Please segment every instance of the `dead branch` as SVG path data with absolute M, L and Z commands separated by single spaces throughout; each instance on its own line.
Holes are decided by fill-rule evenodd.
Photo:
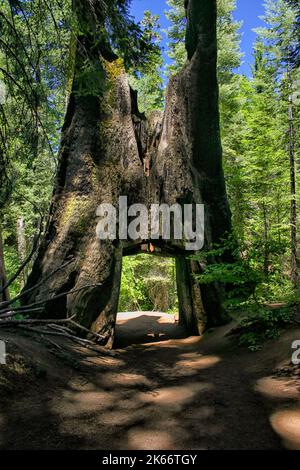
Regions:
M 50 302 L 74 293 L 76 293 L 88 288 L 97 287 L 101 286 L 101 284 L 92 284 L 84 286 L 83 286 L 79 288 L 59 294 L 53 297 L 28 305 L 21 307 L 17 307 L 13 310 L 17 313 L 22 313 L 31 309 L 45 304 L 48 302 Z M 0 320 L 3 314 L 11 313 L 10 309 L 3 310 L 2 311 L 0 307 Z
M 41 335 L 56 336 L 68 339 L 80 345 L 81 346 L 98 353 L 105 354 L 110 356 L 114 356 L 115 354 L 114 352 L 110 351 L 104 347 L 102 347 L 94 343 L 93 341 L 77 337 L 66 332 L 60 331 L 50 331 L 45 329 L 37 328 L 36 327 L 22 324 L 17 325 L 13 325 L 26 331 L 34 333 Z
M 49 324 L 48 327 L 57 331 L 65 332 L 66 333 L 74 335 L 74 331 L 69 328 L 65 326 L 63 326 L 56 324 Z
M 95 333 L 84 327 L 80 325 L 72 320 L 77 316 L 75 314 L 69 318 L 61 319 L 18 319 L 0 320 L 0 326 L 8 326 L 6 327 L 25 325 L 29 326 L 33 325 L 39 325 L 43 326 L 44 325 L 57 330 L 62 333 L 69 335 L 73 335 L 73 331 L 68 328 L 60 326 L 68 323 L 73 325 L 87 333 L 91 334 L 97 338 L 103 341 L 105 337 L 97 333 Z M 92 341 L 87 339 L 80 338 L 82 342 L 92 344 L 96 344 Z
M 87 328 L 84 327 L 73 320 L 70 320 L 70 323 L 75 327 L 87 333 L 88 333 L 98 339 L 103 340 L 104 338 L 104 336 L 92 331 Z
M 53 346 L 58 349 L 58 350 L 63 351 L 63 350 L 62 346 L 56 343 L 50 339 L 48 338 L 44 338 L 43 336 L 43 341 L 47 342 L 48 343 L 52 346 Z
M 1 315 L 0 318 L 0 324 L 2 320 L 6 318 L 10 318 L 16 315 L 18 312 L 12 310 L 7 313 Z M 27 311 L 22 311 L 22 314 L 29 314 L 33 312 L 43 311 L 45 309 L 42 307 L 38 308 L 31 309 Z
M 40 238 L 42 233 L 43 221 L 41 221 L 39 232 L 33 243 L 32 249 L 31 250 L 29 254 L 24 261 L 19 267 L 16 272 L 5 284 L 0 290 L 0 294 L 7 290 L 10 286 L 17 278 L 28 264 L 31 260 L 38 247 L 38 242 Z M 13 300 L 7 301 L 12 303 L 15 301 L 14 299 Z
M 58 324 L 62 324 L 67 323 L 73 320 L 76 316 L 75 313 L 74 315 L 68 318 L 62 319 L 19 319 L 1 320 L 0 322 L 0 326 L 9 326 L 28 325 L 41 325 Z
M 42 279 L 39 283 L 35 284 L 33 287 L 22 292 L 20 294 L 9 301 L 1 303 L 0 306 L 0 311 L 5 307 L 14 303 L 18 300 L 19 300 L 24 296 L 30 293 L 40 287 L 41 285 L 58 272 L 66 267 L 73 262 L 73 260 L 69 260 L 69 261 L 65 263 L 61 266 L 53 271 Z

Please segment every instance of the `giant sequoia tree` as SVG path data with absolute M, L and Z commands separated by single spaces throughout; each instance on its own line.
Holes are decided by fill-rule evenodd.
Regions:
M 72 88 L 62 133 L 59 166 L 47 230 L 25 290 L 31 291 L 23 297 L 27 305 L 47 299 L 42 316 L 62 317 L 75 314 L 81 324 L 102 335 L 106 344 L 112 344 L 119 293 L 122 261 L 123 256 L 140 250 L 142 246 L 150 242 L 164 254 L 176 257 L 178 290 L 181 320 L 193 332 L 201 332 L 209 326 L 219 324 L 225 320 L 221 304 L 221 288 L 215 284 L 201 286 L 195 281 L 194 274 L 199 274 L 204 267 L 198 262 L 190 259 L 182 244 L 175 240 L 101 241 L 96 238 L 96 209 L 100 203 L 118 204 L 119 195 L 128 195 L 128 204 L 141 203 L 148 205 L 152 203 L 204 203 L 206 207 L 205 242 L 207 247 L 220 240 L 231 227 L 222 166 L 222 155 L 219 130 L 218 89 L 216 74 L 216 0 L 190 0 L 185 2 L 187 17 L 186 45 L 188 60 L 182 71 L 171 79 L 167 92 L 165 113 L 154 112 L 148 119 L 138 111 L 135 93 L 130 89 L 125 72 L 127 58 L 119 59 L 112 49 L 120 33 L 128 46 L 128 39 L 133 45 L 130 50 L 138 53 L 138 32 L 121 21 L 120 10 L 127 2 L 84 1 L 74 0 L 73 7 L 77 17 L 77 27 Z M 107 23 L 108 14 L 115 24 Z

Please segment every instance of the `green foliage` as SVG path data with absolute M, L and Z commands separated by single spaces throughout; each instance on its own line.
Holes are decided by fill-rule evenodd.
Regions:
M 151 67 L 151 57 L 154 55 L 160 55 L 160 51 L 153 31 L 151 15 L 146 16 L 143 22 L 139 24 L 134 21 L 130 13 L 131 0 L 117 0 L 113 2 L 109 0 L 103 0 L 103 4 L 102 13 L 105 24 L 105 34 L 107 43 L 111 44 L 112 48 L 119 56 L 123 58 L 126 69 L 129 70 L 133 67 L 137 70 L 146 67 Z
M 82 97 L 87 96 L 98 96 L 102 94 L 105 89 L 105 74 L 100 62 L 96 65 L 87 60 L 86 60 L 80 70 L 77 74 L 76 79 L 76 85 L 75 94 Z
M 238 344 L 241 346 L 246 346 L 250 351 L 254 352 L 262 348 L 264 343 L 269 340 L 276 340 L 279 338 L 281 330 L 293 324 L 295 317 L 295 311 L 290 307 L 286 307 L 270 309 L 266 307 L 261 307 L 258 312 L 257 305 L 255 308 L 255 315 L 249 315 L 241 321 L 237 333 Z
M 30 251 L 34 237 L 37 233 L 42 218 L 47 219 L 56 170 L 61 128 L 74 77 L 77 37 L 80 37 L 83 57 L 76 70 L 76 93 L 81 96 L 98 95 L 103 91 L 104 73 L 97 53 L 92 57 L 85 53 L 86 40 L 93 41 L 94 51 L 101 50 L 105 56 L 119 54 L 127 68 L 136 67 L 140 70 L 149 71 L 161 61 L 161 53 L 157 42 L 158 38 L 154 30 L 157 18 L 147 15 L 143 24 L 135 24 L 129 13 L 130 0 L 90 2 L 54 1 L 50 4 L 44 0 L 29 2 L 12 2 L 0 0 L 0 27 L 1 31 L 0 48 L 0 79 L 5 85 L 7 92 L 6 101 L 0 104 L 0 219 L 3 231 L 8 277 L 14 273 L 24 258 L 18 247 L 17 221 L 21 218 L 25 223 L 24 233 L 26 256 Z M 157 77 L 151 85 L 157 96 L 148 106 L 160 107 L 162 103 L 162 81 L 157 71 Z M 13 294 L 19 288 L 20 284 L 13 287 Z M 80 36 L 86 34 L 85 40 Z
M 293 36 L 295 39 L 295 43 L 294 47 L 291 52 L 291 58 L 292 62 L 295 67 L 299 67 L 300 63 L 300 4 L 298 0 L 285 0 L 293 9 L 295 13 L 295 18 L 292 27 L 292 32 Z
M 199 254 L 192 256 L 192 259 L 199 261 L 203 269 L 203 273 L 195 275 L 196 280 L 203 284 L 209 284 L 217 281 L 221 285 L 225 286 L 224 293 L 224 304 L 229 308 L 239 306 L 244 302 L 246 302 L 251 295 L 255 298 L 255 291 L 261 279 L 261 274 L 255 267 L 253 261 L 249 255 L 249 253 L 242 258 L 241 253 L 245 253 L 246 246 L 242 247 L 238 245 L 235 236 L 229 235 L 226 239 L 222 240 L 219 244 L 215 244 L 211 249 L 204 250 Z M 229 253 L 231 254 L 230 259 L 227 258 Z
M 60 136 L 58 131 L 61 127 L 65 110 L 69 58 L 70 30 L 65 15 L 69 17 L 70 5 L 68 1 L 62 2 L 63 12 L 55 1 L 50 8 L 41 8 L 40 2 L 11 2 L 1 0 L 0 5 L 1 12 L 0 19 L 1 36 L 0 45 L 0 78 L 6 86 L 6 98 L 0 106 L 0 151 L 3 155 L 5 167 L 0 169 L 1 177 L 5 174 L 9 191 L 6 190 L 6 186 L 1 187 L 0 204 L 0 220 L 4 244 L 5 261 L 8 279 L 14 274 L 26 255 L 30 252 L 33 240 L 37 233 L 42 219 L 47 217 L 53 185 Z M 24 237 L 24 251 L 19 249 L 17 223 L 20 218 L 25 222 Z M 25 279 L 24 276 L 11 286 L 11 296 L 17 294 Z
M 290 183 L 291 165 L 288 151 L 289 145 L 289 107 L 290 97 L 296 95 L 297 71 L 286 73 L 288 56 L 287 52 L 293 43 L 291 34 L 294 15 L 284 1 L 267 1 L 265 19 L 268 27 L 257 29 L 259 35 L 254 47 L 254 59 L 253 76 L 250 80 L 243 77 L 233 77 L 232 81 L 234 93 L 226 100 L 222 99 L 222 83 L 221 87 L 221 125 L 224 155 L 224 167 L 235 232 L 240 243 L 242 258 L 247 258 L 249 264 L 261 276 L 255 292 L 259 302 L 282 300 L 289 300 L 293 295 L 293 286 L 290 275 L 291 237 L 290 209 L 291 205 Z M 293 110 L 295 130 L 299 121 L 299 109 L 296 105 Z M 299 133 L 296 129 L 292 144 L 299 149 Z
M 169 6 L 169 10 L 166 13 L 166 15 L 171 24 L 167 32 L 169 40 L 168 47 L 168 54 L 171 60 L 172 60 L 172 64 L 168 66 L 168 71 L 172 74 L 177 73 L 184 65 L 187 59 L 187 53 L 185 47 L 185 43 L 186 21 L 185 13 L 184 2 L 180 0 L 167 0 L 167 5 Z
M 156 45 L 156 48 L 148 54 L 147 63 L 141 66 L 130 70 L 128 76 L 131 87 L 138 92 L 138 103 L 140 112 L 148 114 L 152 111 L 157 110 L 163 110 L 164 94 L 162 74 L 162 70 L 163 60 L 161 50 L 159 46 L 162 39 L 160 34 L 157 32 L 159 29 L 159 17 L 156 15 L 151 15 L 151 12 L 146 10 L 144 13 L 144 18 L 141 23 L 144 33 L 149 41 Z
M 167 311 L 174 312 L 178 310 L 175 274 L 175 261 L 172 259 L 159 257 L 151 255 L 137 255 L 123 258 L 122 279 L 119 306 L 119 311 L 149 311 L 153 310 L 160 311 Z
M 268 53 L 268 60 L 272 60 L 276 64 L 277 68 L 284 67 L 288 64 L 290 64 L 293 57 L 293 53 L 297 49 L 299 37 L 295 36 L 293 27 L 297 21 L 297 12 L 293 5 L 283 0 L 265 0 L 265 14 L 263 18 L 267 26 L 259 28 L 255 30 L 261 39 L 262 39 Z
M 13 276 L 16 271 L 18 267 L 20 262 L 19 257 L 19 255 L 15 245 L 9 245 L 5 242 L 4 250 L 4 254 L 6 262 L 6 270 L 7 278 L 9 279 Z M 19 292 L 21 287 L 21 281 L 19 277 L 11 286 L 10 289 L 11 298 L 12 297 L 16 296 Z M 4 236 L 4 238 L 4 243 L 6 240 Z

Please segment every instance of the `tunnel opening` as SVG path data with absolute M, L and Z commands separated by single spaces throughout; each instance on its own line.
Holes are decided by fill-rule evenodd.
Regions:
M 188 336 L 185 326 L 180 321 L 176 273 L 176 258 L 171 256 L 158 255 L 150 250 L 146 253 L 123 256 L 121 283 L 117 317 L 116 321 L 115 342 L 116 347 L 124 347 L 129 345 L 164 341 Z

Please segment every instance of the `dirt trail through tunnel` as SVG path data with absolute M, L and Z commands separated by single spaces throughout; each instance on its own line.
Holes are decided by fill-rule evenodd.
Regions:
M 68 352 L 64 360 L 56 355 L 57 348 L 46 347 L 18 332 L 1 332 L 1 339 L 7 341 L 11 373 L 0 369 L 1 387 L 0 442 L 1 448 L 18 449 L 182 449 L 263 449 L 300 448 L 299 375 L 283 376 L 274 370 L 281 369 L 290 358 L 291 342 L 300 336 L 300 330 L 291 330 L 285 333 L 280 341 L 268 344 L 262 352 L 252 353 L 234 348 L 226 335 L 231 326 L 217 329 L 203 338 L 188 337 L 175 321 L 173 316 L 143 312 L 136 314 L 123 314 L 118 316 L 117 343 L 118 349 L 113 354 L 100 357 L 95 353 L 68 343 Z M 52 339 L 59 346 L 59 339 Z

